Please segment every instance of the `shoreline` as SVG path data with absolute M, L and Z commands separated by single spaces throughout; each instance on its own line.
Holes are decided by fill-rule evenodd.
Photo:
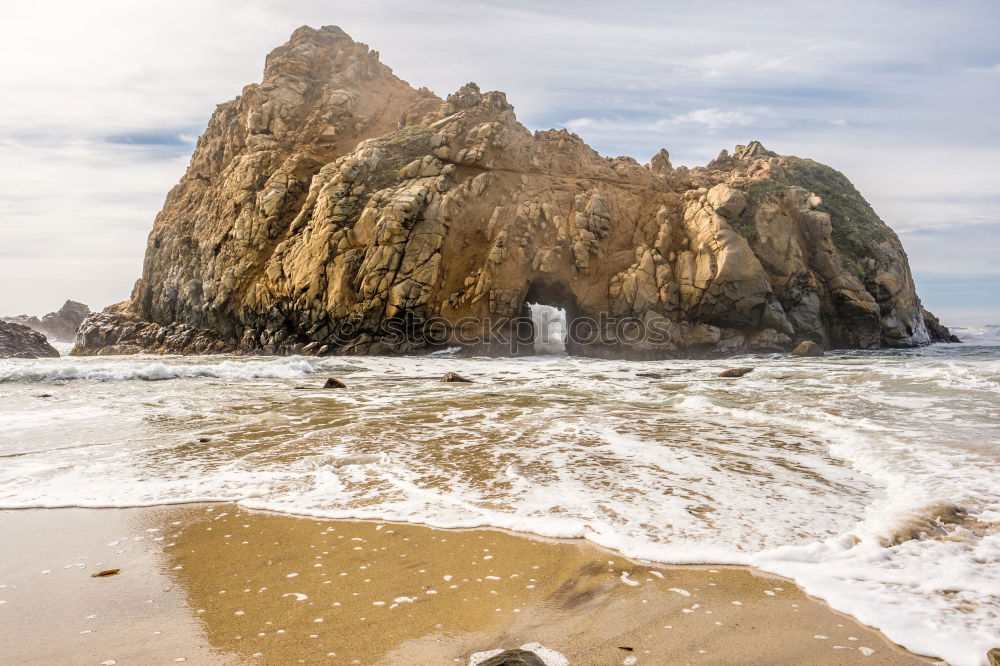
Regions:
M 800 663 L 929 664 L 935 660 L 908 652 L 877 631 L 805 594 L 790 580 L 740 565 L 661 565 L 631 560 L 583 539 L 553 539 L 493 528 L 445 529 L 385 521 L 331 520 L 244 509 L 233 503 L 199 503 L 130 508 L 0 509 L 0 630 L 12 638 L 0 645 L 0 661 L 42 663 L 259 663 L 468 664 L 469 654 L 537 642 L 566 656 L 572 664 L 661 663 Z M 118 575 L 92 579 L 92 572 L 120 567 Z

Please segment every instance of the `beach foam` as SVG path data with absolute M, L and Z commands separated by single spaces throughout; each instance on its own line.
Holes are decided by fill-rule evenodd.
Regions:
M 0 360 L 0 382 L 45 382 L 79 380 L 90 381 L 159 381 L 184 378 L 216 378 L 231 381 L 271 378 L 300 378 L 314 373 L 321 367 L 331 363 L 304 357 L 288 357 L 265 360 L 226 359 L 209 362 L 163 360 L 140 356 L 126 358 L 96 357 L 20 360 Z
M 1000 632 L 1000 452 L 1000 355 L 984 346 L 942 345 L 921 350 L 836 354 L 820 359 L 743 358 L 755 371 L 734 382 L 716 378 L 726 361 L 621 362 L 562 357 L 504 359 L 416 358 L 68 358 L 0 363 L 5 403 L 0 415 L 0 507 L 129 506 L 198 501 L 238 501 L 247 507 L 323 517 L 405 521 L 440 527 L 499 527 L 552 537 L 582 537 L 635 558 L 668 563 L 747 564 L 793 578 L 807 590 L 918 652 L 939 655 L 958 665 L 977 664 Z M 321 391 L 317 382 L 325 375 L 348 376 L 348 391 Z M 454 370 L 477 381 L 457 388 L 438 381 L 442 373 Z M 307 377 L 317 390 L 292 390 Z

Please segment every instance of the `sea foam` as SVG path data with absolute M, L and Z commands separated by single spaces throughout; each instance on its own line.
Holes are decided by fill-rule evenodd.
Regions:
M 5 400 L 0 419 L 0 507 L 127 506 L 199 501 L 237 501 L 249 507 L 317 517 L 404 521 L 442 527 L 490 526 L 555 537 L 585 538 L 634 558 L 667 563 L 745 564 L 790 577 L 806 589 L 913 650 L 941 657 L 959 666 L 977 664 L 1000 632 L 1000 451 L 1000 356 L 986 348 L 947 344 L 922 351 L 837 354 L 807 362 L 775 356 L 739 359 L 756 370 L 735 382 L 717 378 L 726 361 L 611 362 L 565 357 L 502 359 L 419 358 L 283 359 L 109 357 L 0 363 Z M 347 391 L 295 391 L 303 377 L 349 374 Z M 448 370 L 477 380 L 457 388 L 438 380 Z

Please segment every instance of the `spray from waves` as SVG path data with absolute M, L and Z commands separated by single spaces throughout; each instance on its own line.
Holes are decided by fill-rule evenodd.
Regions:
M 266 360 L 242 360 L 230 358 L 205 362 L 182 362 L 150 359 L 146 357 L 130 357 L 122 359 L 101 357 L 84 359 L 72 358 L 0 361 L 0 383 L 33 383 L 76 380 L 106 382 L 151 381 L 197 378 L 214 378 L 230 381 L 258 379 L 292 379 L 304 377 L 325 370 L 353 370 L 352 366 L 333 366 L 322 359 L 302 357 L 285 357 Z
M 969 326 L 953 326 L 952 330 L 962 341 L 962 343 L 969 345 L 980 345 L 995 346 L 1000 345 L 1000 325 L 992 324 L 993 325 Z
M 59 352 L 61 356 L 65 356 L 69 355 L 72 350 L 75 346 L 75 343 L 52 340 L 49 340 L 49 344 Z

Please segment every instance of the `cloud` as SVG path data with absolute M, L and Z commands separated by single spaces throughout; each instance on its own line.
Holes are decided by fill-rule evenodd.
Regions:
M 150 131 L 111 135 L 103 138 L 108 142 L 114 144 L 121 144 L 155 146 L 183 146 L 191 151 L 194 147 L 193 135 L 170 131 Z
M 755 124 L 755 118 L 751 114 L 738 110 L 721 110 L 717 108 L 706 108 L 680 113 L 657 119 L 649 119 L 637 118 L 633 120 L 626 118 L 615 119 L 586 117 L 572 119 L 565 122 L 565 127 L 576 132 L 584 132 L 653 133 L 678 126 L 696 127 L 700 126 L 704 129 L 714 130 L 734 126 L 749 126 Z
M 1000 63 L 990 65 L 977 67 L 970 67 L 964 69 L 967 72 L 978 74 L 1000 74 Z
M 688 67 L 693 71 L 703 76 L 714 78 L 754 75 L 769 73 L 786 73 L 803 71 L 802 63 L 787 55 L 772 55 L 765 52 L 750 50 L 729 50 L 723 52 L 710 54 L 696 57 L 688 61 Z
M 755 121 L 753 116 L 742 111 L 736 110 L 723 111 L 717 108 L 709 108 L 705 109 L 698 109 L 688 112 L 674 115 L 666 119 L 657 122 L 654 126 L 685 125 L 702 125 L 710 129 L 716 129 L 733 126 L 746 126 L 753 125 Z
M 0 247 L 4 248 L 0 268 L 0 312 L 26 312 L 38 314 L 54 310 L 68 297 L 101 306 L 127 298 L 134 280 L 140 275 L 145 244 L 154 217 L 167 192 L 182 173 L 188 156 L 176 153 L 173 146 L 137 145 L 79 139 L 55 144 L 39 144 L 0 141 L 0 181 L 18 185 L 6 189 L 0 200 Z

